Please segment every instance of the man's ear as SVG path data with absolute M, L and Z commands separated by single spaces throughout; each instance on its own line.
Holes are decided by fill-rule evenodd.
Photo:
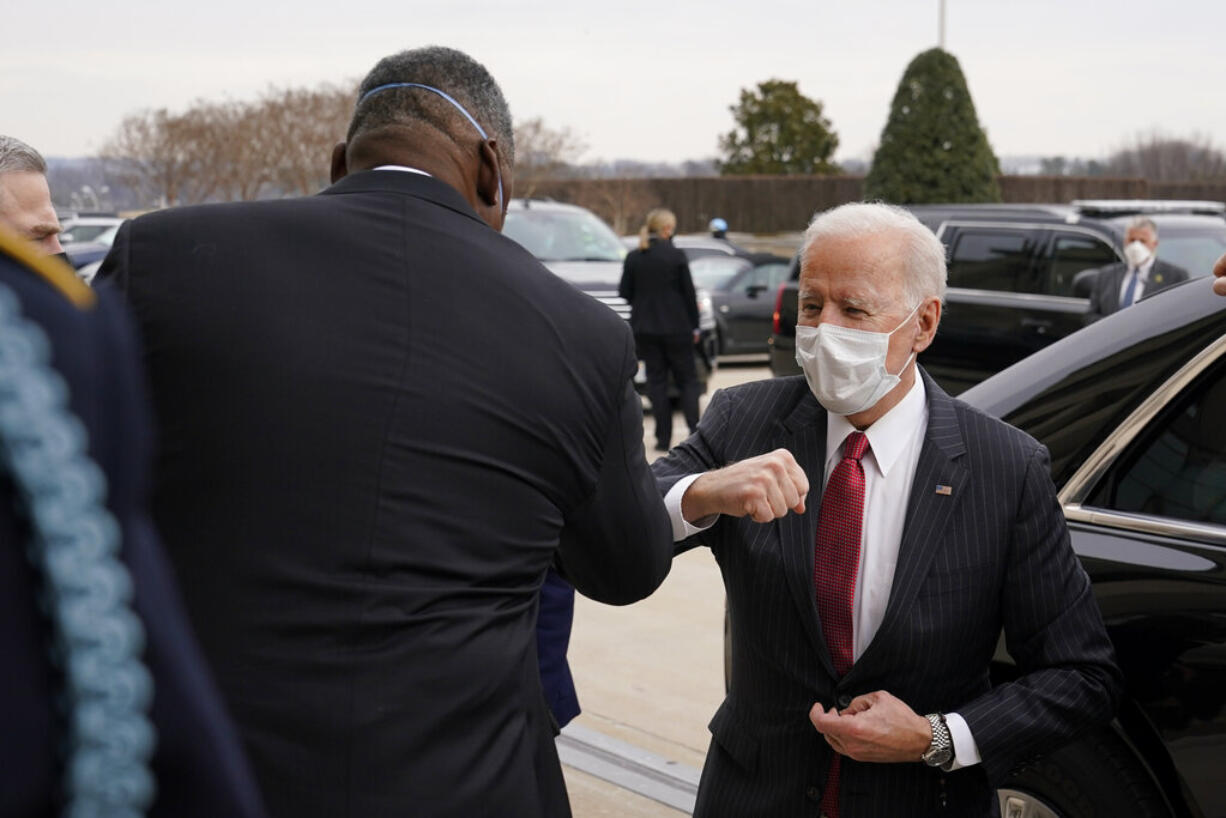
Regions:
M 505 195 L 505 191 L 500 194 L 500 185 L 501 177 L 496 140 L 491 139 L 483 141 L 480 145 L 480 166 L 477 178 L 477 193 L 483 203 L 490 207 L 498 207 L 500 214 L 504 204 L 500 199 L 500 195 Z
M 922 352 L 932 343 L 939 325 L 942 309 L 942 304 L 939 298 L 930 297 L 923 303 L 918 312 L 920 331 L 913 348 L 916 353 Z
M 347 152 L 347 142 L 341 141 L 333 147 L 331 156 L 330 177 L 331 182 L 335 183 L 346 176 L 348 172 L 346 152 Z

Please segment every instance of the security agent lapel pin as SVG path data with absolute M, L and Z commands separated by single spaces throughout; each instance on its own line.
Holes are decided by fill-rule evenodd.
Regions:
M 947 485 L 937 484 L 935 490 L 936 495 L 951 496 L 952 494 L 952 486 Z

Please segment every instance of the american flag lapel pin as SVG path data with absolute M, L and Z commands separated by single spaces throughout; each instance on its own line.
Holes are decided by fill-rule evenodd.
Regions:
M 952 486 L 947 485 L 937 484 L 934 492 L 938 495 L 948 496 L 952 495 Z

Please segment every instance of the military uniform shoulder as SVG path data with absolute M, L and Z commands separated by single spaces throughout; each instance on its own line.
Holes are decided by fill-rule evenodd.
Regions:
M 77 308 L 90 309 L 96 301 L 95 293 L 74 274 L 68 266 L 58 259 L 41 254 L 27 242 L 7 231 L 0 229 L 0 281 L 9 276 L 24 275 L 36 277 L 46 282 L 52 289 Z

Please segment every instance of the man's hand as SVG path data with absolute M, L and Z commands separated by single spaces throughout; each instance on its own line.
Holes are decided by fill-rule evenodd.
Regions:
M 683 496 L 681 506 L 683 518 L 692 523 L 714 514 L 723 514 L 736 517 L 749 516 L 756 522 L 763 523 L 785 516 L 789 510 L 804 513 L 809 484 L 806 476 L 790 452 L 784 449 L 777 450 L 738 462 L 724 468 L 705 473 L 691 484 Z
M 858 761 L 883 763 L 920 761 L 932 742 L 932 729 L 926 717 L 917 714 L 903 702 L 886 691 L 878 691 L 855 698 L 842 713 L 832 708 L 827 712 L 820 703 L 815 703 L 810 712 L 811 722 L 836 752 Z
M 1214 292 L 1219 295 L 1226 296 L 1226 254 L 1223 254 L 1217 261 L 1214 267 L 1213 271 L 1215 278 L 1213 285 Z

